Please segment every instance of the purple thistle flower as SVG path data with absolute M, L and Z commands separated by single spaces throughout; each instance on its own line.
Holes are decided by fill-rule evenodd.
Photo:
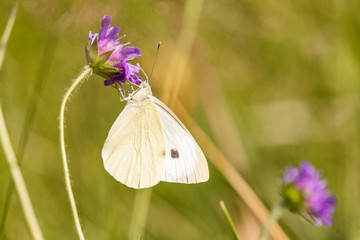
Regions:
M 308 162 L 305 161 L 301 163 L 299 168 L 290 167 L 286 167 L 284 172 L 283 177 L 280 181 L 281 187 L 281 194 L 284 200 L 285 204 L 289 209 L 291 211 L 309 215 L 317 226 L 331 226 L 333 221 L 332 216 L 334 212 L 336 203 L 336 198 L 331 194 L 327 188 L 327 184 L 326 180 L 322 179 L 319 171 Z
M 101 27 L 99 33 L 100 34 L 89 32 L 89 45 L 86 49 L 86 53 L 88 64 L 93 68 L 95 73 L 106 78 L 104 82 L 105 86 L 119 82 L 125 83 L 127 80 L 133 84 L 140 85 L 143 79 L 135 74 L 141 70 L 136 66 L 130 64 L 129 61 L 141 55 L 140 49 L 135 47 L 125 47 L 125 44 L 120 43 L 118 40 L 125 36 L 119 37 L 120 28 L 116 26 L 111 27 L 111 17 L 105 15 L 102 20 Z
M 110 85 L 107 83 L 114 82 L 123 82 L 123 84 L 127 80 L 134 84 L 139 85 L 143 82 L 141 77 L 136 75 L 135 73 L 139 73 L 140 69 L 136 66 L 129 63 L 128 61 L 131 60 L 136 57 L 140 57 L 141 55 L 139 48 L 131 47 L 124 47 L 126 48 L 121 48 L 120 51 L 114 53 L 114 58 L 120 60 L 120 62 L 115 64 L 114 67 L 115 67 L 122 70 L 111 75 L 111 79 L 110 82 L 105 82 L 105 85 Z M 110 59 L 111 61 L 111 56 Z

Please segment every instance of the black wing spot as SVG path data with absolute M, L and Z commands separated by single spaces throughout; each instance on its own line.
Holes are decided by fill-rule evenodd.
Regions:
M 171 158 L 175 159 L 173 158 L 179 158 L 179 154 L 178 150 L 174 149 L 171 149 Z

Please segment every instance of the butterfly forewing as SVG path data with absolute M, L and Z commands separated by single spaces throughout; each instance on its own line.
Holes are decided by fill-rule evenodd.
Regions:
M 129 101 L 122 112 L 120 114 L 110 130 L 102 151 L 102 156 L 105 168 L 115 179 L 128 186 L 134 188 L 143 188 L 150 187 L 157 184 L 160 180 L 163 173 L 165 159 L 164 154 L 165 145 L 163 133 L 156 105 L 149 99 L 139 102 Z
M 195 183 L 204 182 L 209 179 L 209 171 L 205 156 L 200 148 L 190 133 L 176 116 L 168 107 L 155 97 L 151 96 L 150 98 L 155 104 L 158 111 L 164 136 L 165 148 L 165 161 L 164 170 L 160 181 L 186 183 Z

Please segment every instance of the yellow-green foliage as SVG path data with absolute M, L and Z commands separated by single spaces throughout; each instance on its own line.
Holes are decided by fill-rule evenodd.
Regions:
M 359 177 L 360 163 L 360 98 L 360 6 L 357 0 L 336 1 L 284 0 L 271 1 L 259 0 L 204 0 L 195 36 L 189 43 L 180 38 L 183 25 L 190 29 L 193 24 L 183 24 L 186 1 L 155 0 L 67 1 L 28 0 L 19 2 L 17 18 L 8 45 L 3 67 L 0 73 L 0 99 L 13 145 L 17 152 L 24 124 L 30 132 L 23 159 L 22 170 L 45 239 L 77 239 L 64 182 L 59 142 L 58 116 L 62 94 L 86 63 L 84 48 L 88 43 L 88 31 L 97 32 L 103 15 L 110 15 L 114 24 L 121 28 L 120 34 L 127 34 L 125 39 L 141 49 L 143 55 L 138 61 L 146 72 L 150 74 L 158 41 L 162 44 L 151 82 L 154 95 L 160 98 L 168 96 L 164 91 L 175 91 L 168 86 L 177 86 L 177 96 L 192 117 L 245 178 L 269 209 L 279 201 L 277 181 L 284 166 L 288 164 L 297 165 L 304 158 L 323 171 L 329 187 L 338 199 L 333 228 L 318 228 L 291 214 L 286 214 L 279 223 L 291 239 L 360 239 Z M 65 134 L 72 184 L 81 222 L 87 239 L 124 239 L 128 236 L 137 192 L 115 181 L 104 169 L 101 154 L 103 143 L 112 124 L 124 106 L 114 88 L 103 86 L 103 79 L 93 75 L 72 97 L 67 109 Z M 196 185 L 161 183 L 153 188 L 143 239 L 232 239 L 231 232 L 219 205 L 220 199 L 225 201 L 240 239 L 256 239 L 259 229 L 259 221 L 210 160 L 210 182 Z M 14 195 L 5 230 L 6 239 L 30 239 L 18 198 Z M 6 191 L 10 177 L 2 150 L 0 150 L 0 215 L 3 211 Z M 0 4 L 0 33 L 4 29 L 13 4 L 12 0 L 2 0 Z M 37 103 L 33 116 L 33 124 L 24 123 L 33 101 Z M 170 104 L 172 109 L 183 119 L 177 104 Z M 175 68 L 170 67 L 175 58 L 179 62 Z M 178 80 L 177 67 L 184 69 Z

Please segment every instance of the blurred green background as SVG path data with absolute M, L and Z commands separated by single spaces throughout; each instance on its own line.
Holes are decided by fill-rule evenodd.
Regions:
M 8 45 L 4 65 L 0 73 L 0 98 L 13 145 L 17 151 L 29 105 L 37 98 L 37 107 L 33 114 L 33 125 L 25 127 L 31 131 L 25 150 L 22 169 L 40 226 L 46 239 L 77 239 L 65 188 L 59 142 L 58 116 L 61 98 L 71 81 L 86 63 L 84 49 L 88 42 L 88 31 L 98 32 L 103 14 L 110 15 L 114 24 L 119 26 L 132 46 L 140 47 L 143 56 L 137 60 L 149 75 L 155 56 L 157 42 L 162 42 L 152 81 L 154 95 L 163 100 L 173 83 L 178 87 L 178 97 L 194 119 L 244 177 L 269 209 L 280 200 L 276 183 L 285 165 L 297 165 L 302 160 L 307 159 L 322 171 L 338 201 L 333 228 L 318 228 L 288 212 L 279 222 L 290 239 L 360 239 L 359 177 L 360 137 L 359 86 L 360 72 L 360 2 L 355 0 L 337 1 L 286 1 L 242 0 L 173 1 L 159 0 L 139 1 L 65 1 L 28 0 L 19 2 L 17 18 Z M 66 137 L 72 184 L 81 220 L 87 239 L 126 239 L 129 232 L 137 191 L 126 187 L 111 177 L 104 169 L 101 157 L 103 143 L 112 124 L 124 106 L 114 88 L 103 87 L 103 79 L 93 75 L 73 96 L 66 112 Z M 209 159 L 210 179 L 207 183 L 192 185 L 161 183 L 153 188 L 143 239 L 231 239 L 230 229 L 219 207 L 219 201 L 224 200 L 233 218 L 241 239 L 256 239 L 261 224 L 220 172 Z M 5 230 L 5 239 L 30 239 L 17 196 L 14 195 Z M 3 212 L 6 190 L 10 177 L 2 149 L 0 159 L 0 213 Z M 0 4 L 0 32 L 4 29 L 14 1 L 2 0 Z M 188 21 L 184 21 L 186 8 L 190 9 Z M 201 6 L 201 11 L 196 14 L 196 6 Z

